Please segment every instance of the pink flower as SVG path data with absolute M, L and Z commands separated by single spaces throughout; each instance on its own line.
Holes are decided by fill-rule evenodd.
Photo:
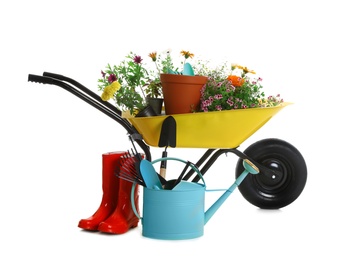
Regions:
M 115 74 L 110 74 L 108 78 L 108 82 L 111 83 L 118 80 L 117 79 L 117 78 Z
M 138 64 L 139 64 L 143 61 L 142 60 L 141 56 L 136 55 L 134 58 L 134 62 Z
M 222 94 L 217 94 L 213 96 L 215 97 L 214 98 L 217 100 L 218 100 L 223 98 Z

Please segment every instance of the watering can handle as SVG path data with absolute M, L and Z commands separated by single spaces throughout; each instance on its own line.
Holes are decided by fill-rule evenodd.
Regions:
M 135 181 L 132 186 L 131 192 L 131 196 L 130 201 L 131 199 L 131 205 L 134 213 L 139 219 L 143 219 L 142 218 L 139 214 L 136 208 L 134 201 L 135 201 L 134 199 L 135 189 L 137 184 Z
M 162 161 L 169 160 L 173 160 L 182 162 L 188 165 L 198 174 L 202 181 L 205 187 L 206 185 L 205 181 L 203 177 L 203 176 L 197 167 L 197 166 L 192 163 L 188 161 L 183 160 L 178 158 L 172 157 L 163 157 L 165 158 L 160 158 L 155 160 L 151 162 L 153 164 Z M 132 186 L 131 193 L 131 204 L 134 214 L 140 219 L 142 219 L 137 210 L 134 201 L 134 193 L 137 183 L 134 182 Z
M 206 185 L 205 181 L 203 177 L 203 176 L 199 170 L 196 165 L 188 161 L 183 160 L 183 159 L 172 157 L 164 157 L 152 161 L 151 163 L 153 164 L 161 161 L 170 160 L 174 160 L 179 161 L 188 165 L 196 172 L 201 179 L 205 187 Z

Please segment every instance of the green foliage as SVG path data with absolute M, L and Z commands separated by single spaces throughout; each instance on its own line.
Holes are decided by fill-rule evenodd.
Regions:
M 131 52 L 117 65 L 112 66 L 108 64 L 102 73 L 102 77 L 98 81 L 98 89 L 103 92 L 102 96 L 103 100 L 113 99 L 121 110 L 129 110 L 131 114 L 142 109 L 146 106 L 146 97 L 150 97 L 154 98 L 163 97 L 160 76 L 161 73 L 168 73 L 181 74 L 178 68 L 185 65 L 186 60 L 195 56 L 188 51 L 181 51 L 180 53 L 183 58 L 179 61 L 180 67 L 175 67 L 170 50 L 158 54 L 154 51 L 148 55 L 154 62 L 150 64 L 156 69 L 150 69 L 144 67 L 141 57 Z M 198 60 L 192 66 L 195 75 L 208 76 L 208 81 L 201 91 L 201 104 L 200 111 L 214 111 L 249 108 L 274 106 L 283 102 L 279 95 L 266 98 L 261 83 L 262 79 L 258 77 L 255 79 L 249 76 L 256 73 L 246 67 L 235 64 L 228 66 L 226 61 L 221 65 L 211 66 L 210 61 Z M 239 75 L 234 74 L 236 68 L 240 71 Z M 114 86 L 115 80 L 119 83 Z
M 221 64 L 215 65 L 211 65 L 211 61 L 199 60 L 193 65 L 193 67 L 195 74 L 195 75 L 199 75 L 206 76 L 215 80 L 216 81 L 221 81 L 227 78 L 227 77 L 230 73 L 230 70 L 228 69 L 227 62 L 225 62 Z
M 173 62 L 170 51 L 167 51 L 165 56 L 163 59 L 161 55 L 159 55 L 158 60 L 160 60 L 161 70 L 163 74 L 169 73 L 169 71 L 177 71 L 178 69 L 179 68 L 175 68 Z
M 121 110 L 129 110 L 132 115 L 135 111 L 143 109 L 146 105 L 144 97 L 143 87 L 146 83 L 148 78 L 148 73 L 146 69 L 142 66 L 142 61 L 141 57 L 131 52 L 117 65 L 112 66 L 109 64 L 107 65 L 104 71 L 102 71 L 102 78 L 98 79 L 98 87 L 101 92 L 107 87 L 114 81 L 118 81 L 120 83 L 121 87 L 112 97 L 117 105 Z
M 159 77 L 157 77 L 152 80 L 153 79 L 149 79 L 145 86 L 144 85 L 144 89 L 146 96 L 146 97 L 157 98 L 163 97 L 162 96 L 162 85 Z
M 249 74 L 255 74 L 255 72 L 244 67 L 234 64 L 233 64 L 229 70 L 225 62 L 222 66 L 211 69 L 205 62 L 198 62 L 196 69 L 199 73 L 208 76 L 208 81 L 201 91 L 201 102 L 200 111 L 206 112 L 213 111 L 229 110 L 262 107 L 274 106 L 283 102 L 279 95 L 275 96 L 270 96 L 266 99 L 261 83 L 262 79 L 259 77 L 255 79 L 250 77 Z M 240 76 L 236 75 L 232 72 L 236 69 L 240 69 Z
M 215 79 L 214 77 L 210 77 L 206 85 L 202 88 L 201 110 L 206 112 L 211 111 L 229 110 L 245 108 L 253 108 L 258 106 L 260 101 L 258 101 L 266 95 L 262 91 L 262 86 L 256 83 L 252 83 L 247 79 L 242 86 L 234 86 L 230 80 L 226 79 Z

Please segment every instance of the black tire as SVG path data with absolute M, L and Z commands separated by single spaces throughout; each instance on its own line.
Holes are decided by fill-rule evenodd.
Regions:
M 244 153 L 257 162 L 271 169 L 277 170 L 281 172 L 281 177 L 277 182 L 274 178 L 265 176 L 261 170 L 259 174 L 249 174 L 242 182 L 239 186 L 239 190 L 245 199 L 252 204 L 262 209 L 278 209 L 287 206 L 297 199 L 303 190 L 305 186 L 307 178 L 307 167 L 304 159 L 300 152 L 293 146 L 287 142 L 279 139 L 270 138 L 261 140 L 253 144 L 246 149 Z M 240 157 L 236 167 L 236 178 L 245 170 L 242 164 L 243 161 Z

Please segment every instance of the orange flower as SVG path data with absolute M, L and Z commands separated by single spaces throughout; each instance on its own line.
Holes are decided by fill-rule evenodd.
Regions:
M 148 56 L 153 60 L 151 61 L 155 62 L 157 59 L 157 52 L 152 52 L 151 54 L 150 52 Z
M 227 79 L 231 81 L 233 86 L 237 87 L 241 87 L 243 85 L 244 81 L 244 79 L 238 76 L 234 75 L 229 75 Z
M 186 51 L 182 50 L 181 53 L 182 57 L 183 55 L 185 59 L 192 58 L 194 57 L 194 54 L 189 52 L 190 51 Z

